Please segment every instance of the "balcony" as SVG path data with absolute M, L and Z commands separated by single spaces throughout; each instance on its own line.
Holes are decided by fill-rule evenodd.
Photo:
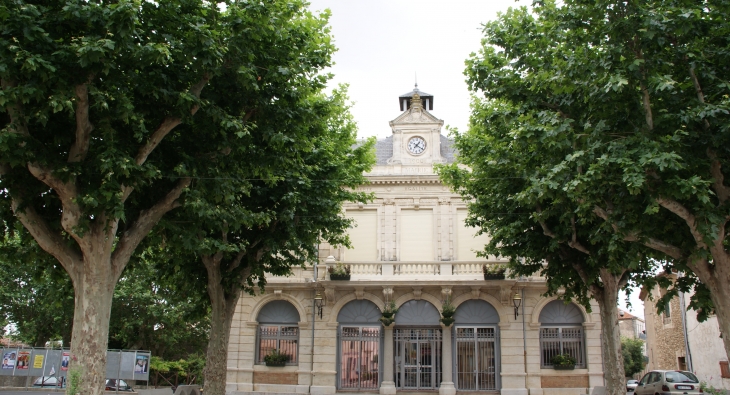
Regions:
M 494 266 L 507 263 L 503 260 L 498 261 L 455 261 L 433 262 L 400 262 L 396 261 L 372 262 L 347 262 L 342 264 L 350 269 L 350 282 L 417 281 L 484 281 L 483 266 Z M 277 276 L 267 275 L 267 283 L 289 283 L 312 282 L 314 272 L 312 267 L 303 268 L 294 267 L 290 276 Z M 318 281 L 329 281 L 328 268 L 337 266 L 337 262 L 331 257 L 323 264 L 318 265 Z M 525 279 L 527 281 L 539 281 L 540 277 L 536 276 Z M 509 271 L 506 278 L 509 279 Z

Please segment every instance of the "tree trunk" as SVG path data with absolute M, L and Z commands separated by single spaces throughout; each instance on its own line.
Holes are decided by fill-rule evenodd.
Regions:
M 117 278 L 112 274 L 108 256 L 95 262 L 89 262 L 90 258 L 86 256 L 81 268 L 74 277 L 75 304 L 72 337 L 71 342 L 72 366 L 78 366 L 81 370 L 81 383 L 79 389 L 79 394 L 90 395 L 103 395 L 106 376 L 106 355 L 108 342 L 109 322 L 114 290 Z
M 601 343 L 603 353 L 604 369 L 604 378 L 606 385 L 606 395 L 625 395 L 626 391 L 625 382 L 625 373 L 623 360 L 623 356 L 621 352 L 620 329 L 618 323 L 618 311 L 617 307 L 620 284 L 620 276 L 610 274 L 606 271 L 602 270 L 601 276 L 602 286 L 591 286 L 592 295 L 599 305 L 599 311 L 601 318 L 601 328 L 602 332 Z
M 234 312 L 241 293 L 240 287 L 236 287 L 227 295 L 221 282 L 220 263 L 220 256 L 216 257 L 202 257 L 208 273 L 208 292 L 211 302 L 211 326 L 205 366 L 203 373 L 204 379 L 204 391 L 206 395 L 226 395 L 227 359 L 230 330 Z

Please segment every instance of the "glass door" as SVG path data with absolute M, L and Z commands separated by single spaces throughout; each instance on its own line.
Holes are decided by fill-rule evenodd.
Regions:
M 396 328 L 394 333 L 395 349 L 395 358 L 396 387 L 404 390 L 435 389 L 440 385 L 441 379 L 441 329 Z
M 381 331 L 379 327 L 353 327 L 341 327 L 340 337 L 339 376 L 339 388 L 343 389 L 358 390 L 362 389 L 370 390 L 379 388 L 379 359 Z
M 456 385 L 458 390 L 471 390 L 475 391 L 494 390 L 498 389 L 497 384 L 497 371 L 496 334 L 495 327 L 456 327 L 456 370 L 457 376 Z

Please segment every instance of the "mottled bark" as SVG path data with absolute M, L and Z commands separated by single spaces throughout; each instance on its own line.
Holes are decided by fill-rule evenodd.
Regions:
M 241 287 L 237 285 L 232 286 L 228 289 L 224 288 L 222 281 L 221 263 L 222 257 L 221 252 L 211 256 L 203 256 L 202 260 L 206 268 L 208 276 L 207 290 L 211 303 L 211 326 L 205 366 L 203 373 L 205 380 L 204 392 L 208 395 L 225 395 L 226 391 L 227 359 L 231 324 L 237 303 L 241 293 Z M 248 271 L 247 269 L 242 278 L 246 279 Z
M 597 286 L 591 287 L 591 292 L 593 297 L 599 305 L 599 313 L 601 317 L 601 328 L 602 332 L 601 345 L 603 353 L 604 369 L 604 376 L 606 387 L 606 395 L 625 395 L 626 391 L 625 384 L 625 373 L 622 353 L 621 352 L 620 330 L 618 322 L 618 295 L 621 284 L 621 276 L 608 273 L 607 271 L 602 271 L 601 276 L 602 286 Z

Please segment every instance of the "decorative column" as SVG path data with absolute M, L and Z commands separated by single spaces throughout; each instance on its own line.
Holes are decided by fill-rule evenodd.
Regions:
M 441 385 L 439 388 L 439 395 L 452 395 L 456 394 L 456 388 L 453 381 L 454 376 L 451 370 L 454 362 L 453 361 L 451 349 L 451 325 L 447 326 L 442 324 L 441 327 L 442 331 L 441 342 Z
M 382 360 L 383 364 L 383 380 L 380 387 L 380 394 L 385 395 L 392 395 L 396 394 L 396 389 L 394 379 L 393 364 L 394 366 L 394 352 L 393 347 L 394 343 L 393 336 L 393 324 L 384 327 L 384 354 Z
M 453 379 L 452 368 L 453 364 L 452 349 L 452 335 L 453 315 L 454 311 L 451 303 L 452 288 L 448 287 L 442 287 L 442 292 L 443 300 L 441 325 L 442 329 L 442 379 L 439 391 L 439 395 L 455 395 L 456 391 Z M 447 315 L 447 306 L 452 307 L 450 313 Z
M 383 356 L 380 360 L 383 365 L 383 378 L 381 383 L 379 393 L 385 395 L 395 395 L 396 391 L 393 368 L 394 362 L 394 345 L 393 332 L 394 322 L 390 322 L 390 325 L 384 325 L 384 349 Z M 386 309 L 393 296 L 393 288 L 389 286 L 383 286 L 383 292 Z

